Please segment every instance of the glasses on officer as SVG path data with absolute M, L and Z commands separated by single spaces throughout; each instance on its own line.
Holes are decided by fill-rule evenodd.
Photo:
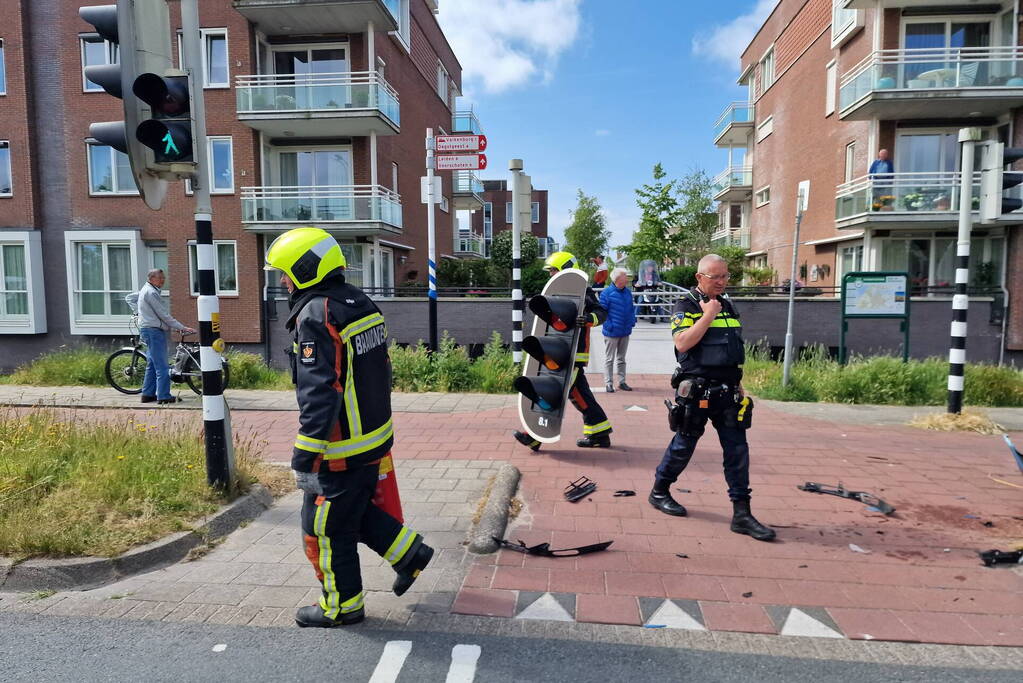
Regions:
M 711 275 L 704 273 L 698 273 L 708 279 L 714 281 L 726 281 L 730 279 L 731 275 L 729 272 L 724 272 L 726 273 L 715 275 Z

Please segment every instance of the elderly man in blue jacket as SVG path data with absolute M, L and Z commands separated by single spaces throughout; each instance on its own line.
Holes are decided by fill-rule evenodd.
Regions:
M 637 320 L 637 316 L 632 292 L 628 287 L 628 272 L 622 268 L 615 268 L 611 273 L 609 279 L 614 285 L 605 287 L 600 294 L 600 303 L 608 310 L 608 316 L 602 328 L 605 344 L 605 391 L 612 394 L 615 390 L 613 383 L 613 369 L 617 369 L 618 387 L 624 391 L 633 391 L 626 381 L 626 355 L 630 336 Z

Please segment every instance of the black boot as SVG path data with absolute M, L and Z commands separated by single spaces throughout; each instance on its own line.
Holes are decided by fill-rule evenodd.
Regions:
M 513 435 L 516 440 L 523 445 L 528 447 L 535 452 L 539 451 L 541 443 L 534 439 L 530 434 L 519 431 L 514 431 Z
M 295 619 L 296 623 L 299 627 L 309 627 L 330 628 L 361 623 L 365 618 L 365 612 L 363 608 L 347 613 L 341 613 L 337 619 L 328 618 L 319 605 L 303 606 L 297 611 Z
M 581 439 L 577 440 L 577 446 L 581 448 L 609 448 L 611 444 L 609 433 L 599 434 L 586 436 Z
M 733 517 L 730 530 L 736 533 L 748 535 L 757 540 L 764 541 L 772 541 L 776 535 L 774 530 L 762 524 L 752 515 L 750 507 L 750 499 L 733 501 Z
M 675 500 L 674 500 L 669 491 L 670 483 L 664 480 L 656 480 L 647 500 L 652 506 L 668 515 L 683 517 L 687 515 L 686 508 Z
M 431 547 L 422 542 L 422 537 L 418 536 L 406 555 L 395 567 L 397 574 L 392 589 L 396 596 L 402 596 L 412 585 L 433 557 L 434 551 Z

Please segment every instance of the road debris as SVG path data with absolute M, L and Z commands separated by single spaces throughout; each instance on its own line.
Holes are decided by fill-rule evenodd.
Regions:
M 636 495 L 636 492 L 632 490 L 618 490 L 612 495 L 615 497 L 632 497 Z
M 565 487 L 564 495 L 569 502 L 575 503 L 593 493 L 597 489 L 597 484 L 584 475 L 579 478 Z
M 515 543 L 495 537 L 491 537 L 501 547 L 517 552 L 530 555 L 546 557 L 572 557 L 606 550 L 614 541 L 608 541 L 574 548 L 560 549 L 551 549 L 549 543 L 541 543 L 534 546 L 527 546 L 520 540 Z
M 1007 551 L 1001 551 L 994 549 L 978 553 L 984 565 L 990 567 L 999 564 L 1023 564 L 1023 550 Z
M 1003 434 L 1003 438 L 1010 450 L 1022 474 L 1023 472 L 1023 456 L 1015 446 L 1007 434 Z
M 863 549 L 863 548 L 855 544 L 849 544 L 848 547 L 851 551 L 863 554 L 870 554 L 871 551 Z
M 885 501 L 870 493 L 847 490 L 840 481 L 837 488 L 815 482 L 807 482 L 803 485 L 797 485 L 798 489 L 806 492 L 829 495 L 856 500 L 887 516 L 892 514 L 897 510 Z

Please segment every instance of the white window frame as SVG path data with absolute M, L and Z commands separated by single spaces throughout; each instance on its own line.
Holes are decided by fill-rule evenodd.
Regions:
M 75 335 L 126 336 L 131 334 L 129 327 L 130 315 L 108 316 L 83 316 L 78 313 L 76 298 L 76 292 L 78 277 L 76 252 L 77 244 L 96 242 L 107 244 L 129 244 L 133 278 L 130 291 L 137 291 L 145 279 L 142 264 L 146 262 L 143 258 L 145 247 L 139 230 L 70 230 L 65 232 L 67 291 L 69 308 L 70 332 Z
M 770 203 L 770 185 L 768 185 L 758 189 L 754 195 L 754 203 L 757 208 L 764 206 Z
M 165 245 L 147 245 L 147 254 L 148 264 L 147 271 L 159 268 L 164 271 L 166 279 L 164 286 L 160 288 L 160 294 L 165 297 L 170 297 L 169 257 L 169 248 Z M 166 265 L 159 265 L 155 262 L 154 255 L 159 252 L 165 253 Z
M 845 155 L 844 182 L 849 182 L 856 177 L 856 151 L 857 141 L 853 140 L 845 146 Z
M 220 284 L 219 258 L 214 258 L 214 271 L 216 291 L 218 296 L 239 296 L 239 288 L 238 248 L 236 240 L 214 240 L 214 248 L 224 245 L 231 245 L 234 250 L 234 269 L 235 289 L 231 290 L 221 289 Z M 191 297 L 197 297 L 200 293 L 192 286 L 198 277 L 196 241 L 190 240 L 187 244 L 189 267 L 188 277 L 189 289 Z
M 90 34 L 79 34 L 81 72 L 83 92 L 105 92 L 101 86 L 94 83 L 86 78 L 84 70 L 87 65 L 85 55 L 85 42 L 100 42 L 104 43 L 106 60 L 105 64 L 109 65 L 118 63 L 119 58 L 116 45 L 94 33 Z
M 826 79 L 825 117 L 828 117 L 835 113 L 837 104 L 837 87 L 838 83 L 837 70 L 837 62 L 833 60 L 826 65 Z
M 390 35 L 394 36 L 407 52 L 411 53 L 411 9 L 410 4 L 411 0 L 399 0 L 398 30 L 390 32 Z
M 399 166 L 397 162 L 392 162 L 392 178 L 391 176 L 392 184 L 392 191 L 397 194 L 400 194 L 399 189 Z
M 233 139 L 232 135 L 212 135 L 207 137 L 208 180 L 211 195 L 230 195 L 235 193 L 234 170 Z M 230 143 L 230 153 L 229 162 L 231 185 L 229 189 L 217 189 L 214 182 L 213 149 L 214 141 L 223 141 L 225 140 Z M 193 190 L 190 179 L 185 181 L 185 191 L 187 195 L 193 195 Z
M 760 93 L 763 94 L 772 86 L 775 81 L 775 73 L 776 65 L 774 44 L 772 44 L 765 52 L 758 62 L 760 75 Z
M 440 210 L 446 213 L 450 213 L 450 206 L 448 196 L 441 194 L 440 198 L 439 205 Z
M 534 225 L 540 223 L 540 202 L 531 202 L 531 221 Z
M 112 147 L 105 145 L 87 144 L 87 157 L 86 157 L 89 188 L 89 195 L 97 197 L 126 196 L 139 196 L 138 188 L 133 184 L 130 190 L 123 190 L 118 187 L 118 181 L 116 169 L 116 158 L 112 155 L 121 153 Z M 110 161 L 112 169 L 111 178 L 115 189 L 108 192 L 94 190 L 92 171 L 92 155 L 98 150 L 106 150 L 110 157 Z
M 47 332 L 45 300 L 44 274 L 42 260 L 41 233 L 37 231 L 8 231 L 0 230 L 0 245 L 20 245 L 24 247 L 28 303 L 28 315 L 21 317 L 0 317 L 0 335 L 15 334 L 41 334 Z M 0 287 L 3 282 L 3 263 L 0 259 Z
M 14 183 L 9 140 L 0 140 L 0 149 L 7 149 L 6 160 L 8 177 L 10 178 L 11 190 L 8 192 L 4 192 L 0 189 L 0 198 L 6 198 L 13 197 L 13 189 Z
M 228 28 L 200 28 L 201 53 L 203 85 L 203 89 L 227 89 L 231 87 L 230 47 L 228 33 Z M 209 60 L 208 36 L 222 36 L 225 42 L 226 68 L 226 82 L 209 83 Z M 182 36 L 179 30 L 177 35 L 178 63 L 179 67 L 184 64 Z
M 0 96 L 7 94 L 6 85 L 6 62 L 5 43 L 3 38 L 0 38 Z
M 505 202 L 505 223 L 511 225 L 514 221 L 513 202 Z
M 442 62 L 439 59 L 437 63 L 436 92 L 440 98 L 447 106 L 449 102 L 450 92 L 450 75 Z
M 757 125 L 756 137 L 757 143 L 761 142 L 773 133 L 773 115 L 766 118 Z
M 831 49 L 840 47 L 850 40 L 864 25 L 864 10 L 849 10 L 842 6 L 846 0 L 832 0 L 831 43 Z

